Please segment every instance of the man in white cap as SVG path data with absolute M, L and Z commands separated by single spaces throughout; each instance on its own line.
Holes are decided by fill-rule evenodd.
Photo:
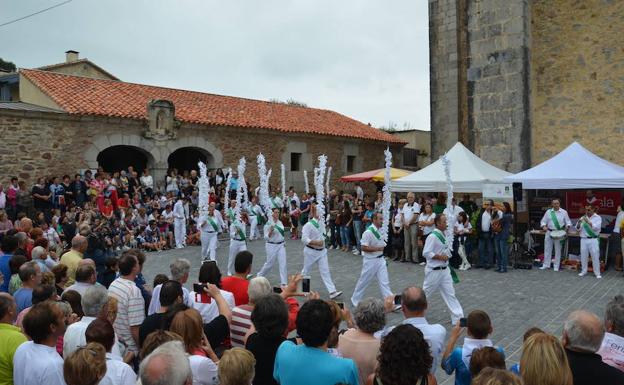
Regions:
M 280 216 L 278 208 L 273 208 L 271 217 L 264 227 L 264 236 L 266 240 L 266 248 L 267 260 L 257 275 L 261 277 L 266 275 L 271 269 L 277 260 L 279 268 L 280 282 L 281 286 L 286 286 L 288 282 L 286 259 L 285 240 L 284 236 L 285 228 L 279 218 Z
M 383 221 L 383 213 L 373 213 L 372 223 L 364 232 L 361 239 L 363 262 L 361 274 L 355 287 L 351 302 L 355 308 L 364 296 L 364 292 L 373 278 L 377 277 L 381 293 L 383 299 L 393 295 L 389 282 L 386 261 L 383 257 L 383 252 L 386 246 L 386 242 L 382 239 L 380 231 Z
M 218 246 L 218 234 L 222 232 L 222 230 L 225 226 L 219 213 L 215 209 L 215 204 L 213 201 L 209 206 L 207 215 L 199 216 L 198 225 L 201 232 L 200 237 L 202 247 L 201 251 L 202 261 L 210 260 L 215 261 L 216 257 L 216 250 Z
M 319 271 L 324 284 L 330 295 L 330 300 L 342 295 L 342 291 L 336 290 L 330 273 L 327 256 L 327 250 L 325 247 L 325 228 L 319 222 L 316 206 L 316 203 L 312 203 L 310 207 L 310 220 L 302 227 L 302 241 L 305 246 L 303 251 L 304 257 L 304 263 L 302 273 L 304 278 L 309 277 L 309 272 L 313 264 L 318 263 Z
M 560 200 L 556 198 L 551 201 L 552 207 L 545 212 L 540 224 L 543 230 L 546 232 L 544 240 L 544 255 L 543 264 L 540 270 L 549 269 L 551 265 L 553 245 L 555 250 L 554 271 L 559 271 L 562 248 L 562 241 L 558 239 L 554 239 L 550 236 L 552 231 L 568 230 L 571 226 L 571 222 L 567 211 L 560 207 Z

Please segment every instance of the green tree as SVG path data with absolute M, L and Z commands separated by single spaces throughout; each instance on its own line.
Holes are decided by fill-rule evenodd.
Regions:
M 15 64 L 9 61 L 6 61 L 1 58 L 0 59 L 0 70 L 11 72 L 15 72 L 17 68 Z

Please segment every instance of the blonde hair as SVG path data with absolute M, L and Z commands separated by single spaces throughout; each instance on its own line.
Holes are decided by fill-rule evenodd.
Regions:
M 553 336 L 545 333 L 537 333 L 528 338 L 524 343 L 523 350 L 520 362 L 520 369 L 521 375 L 526 385 L 573 385 L 572 375 L 565 350 L 559 340 Z
M 256 361 L 252 353 L 242 348 L 237 347 L 232 349 L 225 351 L 220 361 L 219 360 L 218 371 L 220 385 L 232 385 L 251 384 L 255 374 L 255 365 Z
M 522 385 L 523 383 L 522 379 L 518 376 L 504 369 L 500 369 L 489 367 L 482 370 L 477 376 L 473 378 L 472 385 Z
M 182 337 L 186 349 L 189 354 L 193 350 L 201 347 L 203 334 L 203 321 L 201 315 L 197 310 L 191 308 L 186 310 L 178 312 L 173 319 L 170 326 L 169 331 L 177 334 Z
M 115 321 L 117 317 L 118 311 L 118 301 L 115 297 L 109 296 L 108 295 L 107 310 L 107 318 L 112 325 Z
M 64 378 L 67 385 L 96 385 L 106 375 L 106 352 L 103 346 L 98 343 L 90 343 L 85 347 L 81 347 L 65 359 L 63 367 Z
M 165 330 L 160 329 L 149 334 L 145 339 L 142 345 L 142 348 L 139 355 L 141 359 L 145 358 L 157 348 L 167 342 L 174 341 L 184 342 L 181 336 L 175 333 Z

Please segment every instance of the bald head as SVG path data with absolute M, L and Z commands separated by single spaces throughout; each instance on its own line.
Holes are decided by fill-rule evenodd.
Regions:
M 80 260 L 78 264 L 78 267 L 85 266 L 90 266 L 94 268 L 95 270 L 96 266 L 96 265 L 93 259 L 87 258 L 83 258 L 85 259 Z
M 564 324 L 563 339 L 564 347 L 576 351 L 595 353 L 600 348 L 605 332 L 603 324 L 595 314 L 587 311 L 579 310 L 571 313 Z
M 192 373 L 189 361 L 185 353 L 183 345 L 180 341 L 171 341 L 165 343 L 157 348 L 149 355 L 144 359 L 140 366 L 139 375 L 142 385 L 158 385 L 162 384 L 179 385 L 188 385 L 192 384 Z
M 419 316 L 423 316 L 427 308 L 427 300 L 424 291 L 420 288 L 412 286 L 405 289 L 402 294 L 402 307 L 404 314 L 407 318 Z
M 33 225 L 32 224 L 32 220 L 26 217 L 25 217 L 20 220 L 20 230 L 26 233 L 29 233 L 32 229 Z
M 76 235 L 72 240 L 72 249 L 77 251 L 81 253 L 85 252 L 87 248 L 87 238 L 81 235 Z

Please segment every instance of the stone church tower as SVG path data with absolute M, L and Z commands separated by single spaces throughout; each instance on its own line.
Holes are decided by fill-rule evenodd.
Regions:
M 509 171 L 515 172 L 528 168 L 553 156 L 574 141 L 578 141 L 598 155 L 616 163 L 624 164 L 624 152 L 619 150 L 624 143 L 624 1 L 610 0 L 429 0 L 432 159 L 436 159 L 459 140 L 484 160 Z

